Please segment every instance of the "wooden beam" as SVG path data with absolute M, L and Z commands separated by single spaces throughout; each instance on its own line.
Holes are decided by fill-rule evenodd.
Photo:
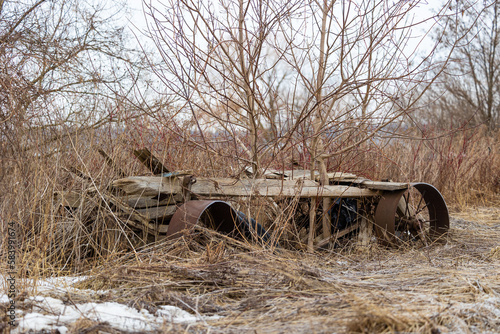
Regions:
M 136 209 L 135 211 L 143 215 L 149 220 L 153 220 L 161 218 L 171 218 L 174 214 L 177 208 L 175 205 L 170 205 L 166 206 L 160 206 L 148 208 L 140 209 Z
M 320 248 L 325 246 L 330 242 L 337 239 L 342 237 L 349 233 L 353 232 L 354 231 L 360 227 L 360 223 L 358 222 L 342 230 L 337 232 L 329 238 L 318 241 L 314 246 L 316 248 Z
M 295 170 L 274 170 L 268 169 L 264 175 L 267 178 L 281 178 L 293 180 L 302 179 L 311 179 L 311 172 L 308 170 L 303 170 L 299 169 Z M 354 174 L 342 172 L 332 172 L 327 174 L 329 181 L 346 181 L 355 179 L 358 177 Z M 320 174 L 319 171 L 314 171 L 314 177 L 315 181 L 319 181 Z
M 116 214 L 116 216 L 122 220 L 127 224 L 140 230 L 145 231 L 143 232 L 148 231 L 148 233 L 155 236 L 155 238 L 159 238 L 162 236 L 158 236 L 158 233 L 166 234 L 168 230 L 168 225 L 160 224 L 156 227 L 152 224 L 149 223 L 147 227 L 142 223 L 132 220 L 128 215 L 121 213 L 123 214 Z
M 159 233 L 166 233 L 169 225 L 163 225 L 159 224 L 157 225 L 149 223 L 150 219 L 147 216 L 130 207 L 121 200 L 121 199 L 106 193 L 100 193 L 106 201 L 113 204 L 113 205 L 127 216 L 127 222 L 137 227 L 148 231 L 155 236 Z M 124 215 L 116 214 L 121 217 L 124 217 Z M 141 224 L 135 224 L 133 221 L 140 223 Z
M 310 180 L 292 180 L 246 179 L 238 180 L 226 178 L 197 178 L 197 182 L 192 185 L 191 191 L 193 194 L 205 196 L 220 196 L 249 197 L 253 196 L 276 197 L 297 197 L 301 198 L 322 197 L 338 198 L 341 197 L 349 198 L 370 197 L 378 195 L 378 191 L 350 186 L 319 186 L 319 184 Z M 153 196 L 160 194 L 175 194 L 182 193 L 182 182 L 179 178 L 173 177 L 157 177 L 136 176 L 113 181 L 113 186 L 120 188 L 130 195 Z
M 311 197 L 311 202 L 309 210 L 309 227 L 308 244 L 307 248 L 309 252 L 315 251 L 314 250 L 315 229 L 316 212 L 317 208 L 316 207 L 316 202 L 317 202 L 315 197 L 313 197 L 312 199 Z
M 326 197 L 324 198 L 323 199 L 323 213 L 322 222 L 323 238 L 328 239 L 331 235 L 331 217 L 329 211 L 332 203 L 331 198 Z
M 108 165 L 121 177 L 126 177 L 126 173 L 115 163 L 113 159 L 106 154 L 102 149 L 98 149 L 98 151 Z
M 169 172 L 169 170 L 146 148 L 142 148 L 144 149 L 134 150 L 134 154 L 153 174 L 157 175 Z
M 159 206 L 173 205 L 177 203 L 182 201 L 182 196 L 179 194 L 175 195 L 171 194 L 160 194 L 159 196 L 149 197 L 145 196 L 141 197 L 131 196 L 122 197 L 122 200 L 126 203 L 131 207 L 137 209 L 149 208 Z
M 356 245 L 358 249 L 365 250 L 367 250 L 370 244 L 372 236 L 373 236 L 373 223 L 366 218 L 367 217 L 362 216 L 361 218 L 360 225 L 360 231 L 359 231 Z
M 176 194 L 182 192 L 182 183 L 180 179 L 176 177 L 143 176 L 133 176 L 113 181 L 112 185 L 125 191 L 128 195 L 151 196 L 157 196 L 161 194 Z
M 310 180 L 262 180 L 264 179 L 255 180 L 245 179 L 236 181 L 231 179 L 208 179 L 198 178 L 196 183 L 192 187 L 192 192 L 197 195 L 210 196 L 218 195 L 225 196 L 234 196 L 238 197 L 243 196 L 288 197 L 310 198 L 312 197 L 328 197 L 333 198 L 344 197 L 355 198 L 376 196 L 379 192 L 368 189 L 361 189 L 357 187 L 343 186 L 319 186 L 319 184 Z
M 365 188 L 373 190 L 394 191 L 406 189 L 410 187 L 410 183 L 396 182 L 392 182 L 374 181 L 360 178 L 358 179 L 346 181 L 351 184 L 358 185 L 363 188 Z

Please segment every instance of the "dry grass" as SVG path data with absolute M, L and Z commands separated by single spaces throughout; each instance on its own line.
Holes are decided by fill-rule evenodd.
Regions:
M 216 313 L 224 317 L 219 320 L 183 327 L 188 332 L 236 333 L 332 333 L 398 333 L 495 332 L 499 325 L 500 299 L 500 258 L 498 254 L 500 220 L 483 223 L 454 218 L 448 241 L 445 245 L 435 245 L 425 248 L 388 249 L 373 245 L 370 252 L 349 251 L 308 253 L 284 251 L 269 252 L 258 247 L 236 241 L 202 228 L 193 238 L 153 245 L 138 251 L 136 255 L 129 254 L 111 259 L 93 271 L 93 277 L 78 284 L 78 288 L 107 289 L 111 291 L 102 301 L 113 300 L 154 312 L 159 305 L 175 305 L 189 312 L 210 315 Z M 179 330 L 177 325 L 171 332 Z
M 412 245 L 399 249 L 387 249 L 373 244 L 369 250 L 357 250 L 353 242 L 342 248 L 310 254 L 302 251 L 278 250 L 273 252 L 258 245 L 236 241 L 203 229 L 192 239 L 142 246 L 132 240 L 135 234 L 103 205 L 100 195 L 118 175 L 105 164 L 95 148 L 103 148 L 128 176 L 148 173 L 131 154 L 130 148 L 148 146 L 172 169 L 191 169 L 197 175 L 236 176 L 240 167 L 227 151 L 220 157 L 212 156 L 166 133 L 140 136 L 133 132 L 120 137 L 102 138 L 102 134 L 56 143 L 51 147 L 2 160 L 1 187 L 8 190 L 1 195 L 0 218 L 2 222 L 2 268 L 5 257 L 6 222 L 17 222 L 19 250 L 18 265 L 20 276 L 33 278 L 82 272 L 94 276 L 78 286 L 93 289 L 111 289 L 109 294 L 100 297 L 100 301 L 113 300 L 153 311 L 160 305 L 174 305 L 193 313 L 223 315 L 220 320 L 192 325 L 168 325 L 164 332 L 265 333 L 315 333 L 478 332 L 494 332 L 500 325 L 500 200 L 499 193 L 500 157 L 497 137 L 459 135 L 437 139 L 431 144 L 418 141 L 373 149 L 366 154 L 377 154 L 354 169 L 343 169 L 370 177 L 429 182 L 438 186 L 455 212 L 448 243 L 423 248 Z M 82 191 L 91 187 L 96 190 L 87 196 L 87 203 L 74 212 L 61 212 L 51 195 L 58 190 Z M 87 324 L 83 321 L 75 325 L 73 332 L 85 332 L 85 328 L 102 329 L 103 324 Z M 283 211 L 275 226 L 279 230 L 290 221 L 288 211 Z M 68 171 L 68 167 L 76 167 L 91 178 L 83 179 Z M 349 156 L 333 164 L 341 169 L 349 166 Z M 256 216 L 268 214 L 264 204 L 253 209 Z M 32 293 L 33 287 L 21 284 L 19 289 Z M 217 164 L 207 164 L 210 157 Z M 291 161 L 282 157 L 276 161 Z
M 372 161 L 378 161 L 374 169 L 374 178 L 388 178 L 396 180 L 416 182 L 427 182 L 437 187 L 451 206 L 458 211 L 465 210 L 472 205 L 487 206 L 500 206 L 500 132 L 488 135 L 485 128 L 478 127 L 472 129 L 454 132 L 447 134 L 437 131 L 428 131 L 418 134 L 411 133 L 417 140 L 401 141 L 393 141 L 382 149 L 375 150 Z

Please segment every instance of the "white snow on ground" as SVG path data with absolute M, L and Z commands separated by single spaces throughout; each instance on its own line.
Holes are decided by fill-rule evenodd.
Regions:
M 64 302 L 60 299 L 46 296 L 44 295 L 65 295 L 61 292 L 73 291 L 84 292 L 92 294 L 99 293 L 106 293 L 107 291 L 80 290 L 70 286 L 72 284 L 87 278 L 88 277 L 60 277 L 37 282 L 37 291 L 39 295 L 35 297 L 30 297 L 25 301 L 33 302 L 33 308 L 28 311 L 16 309 L 16 320 L 20 325 L 10 332 L 14 334 L 24 332 L 56 329 L 62 334 L 68 333 L 68 326 L 82 318 L 100 322 L 104 322 L 116 329 L 127 331 L 149 331 L 161 328 L 164 323 L 185 323 L 218 319 L 220 316 L 204 316 L 192 314 L 174 306 L 160 306 L 155 315 L 144 309 L 139 311 L 125 305 L 114 302 L 94 303 L 79 303 Z M 0 303 L 8 303 L 9 301 L 6 294 L 0 294 Z
M 4 294 L 5 295 L 0 295 L 0 304 L 3 303 L 9 303 L 9 301 L 8 296 Z
M 37 297 L 31 298 L 36 304 L 31 312 L 23 315 L 19 323 L 19 327 L 11 333 L 20 333 L 30 330 L 53 329 L 57 329 L 63 334 L 67 332 L 67 326 L 72 323 L 81 318 L 107 323 L 114 328 L 127 331 L 149 331 L 160 328 L 163 323 L 173 322 L 182 323 L 217 318 L 215 317 L 208 317 L 202 318 L 191 314 L 174 306 L 162 306 L 155 315 L 154 315 L 143 309 L 140 312 L 133 308 L 115 302 L 95 303 L 89 303 L 70 305 L 65 305 L 61 300 L 49 297 Z

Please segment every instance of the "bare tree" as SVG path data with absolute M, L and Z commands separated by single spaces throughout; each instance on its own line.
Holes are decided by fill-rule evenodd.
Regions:
M 259 172 L 264 158 L 294 142 L 304 142 L 310 155 L 310 169 L 320 169 L 322 182 L 326 182 L 326 161 L 333 156 L 347 152 L 367 141 L 390 124 L 413 112 L 421 93 L 415 87 L 431 85 L 437 75 L 429 70 L 443 65 L 447 59 L 439 64 L 428 65 L 435 48 L 430 47 L 427 56 L 420 60 L 416 57 L 415 44 L 411 45 L 412 33 L 423 22 L 414 22 L 413 14 L 420 2 L 354 1 L 272 1 L 250 0 L 205 2 L 196 0 L 171 0 L 164 4 L 145 3 L 149 17 L 149 31 L 164 62 L 154 69 L 171 94 L 178 98 L 178 108 L 190 113 L 201 135 L 218 129 L 231 135 L 239 152 L 237 158 L 250 164 Z M 438 14 L 426 20 L 431 23 L 440 18 Z M 214 151 L 209 141 L 204 141 L 205 148 Z M 340 149 L 330 152 L 333 142 Z M 273 136 L 260 135 L 270 131 L 275 132 Z
M 137 57 L 140 53 L 127 48 L 124 39 L 123 23 L 118 20 L 118 10 L 103 3 L 67 0 L 48 1 L 44 0 L 20 2 L 1 0 L 0 12 L 0 139 L 6 148 L 20 152 L 35 145 L 34 141 L 27 139 L 30 133 L 44 134 L 49 141 L 60 136 L 61 130 L 73 127 L 77 129 L 94 128 L 113 120 L 127 101 L 127 96 L 134 84 Z
M 439 122 L 443 125 L 459 126 L 467 123 L 473 126 L 480 124 L 485 124 L 491 132 L 498 129 L 500 120 L 500 12 L 500 2 L 495 0 L 475 3 L 470 3 L 466 1 L 459 1 L 449 6 L 448 10 L 449 14 L 446 19 L 446 32 L 438 38 L 443 41 L 442 48 L 448 52 L 450 48 L 454 47 L 453 58 L 440 78 L 439 83 L 432 91 L 431 99 L 435 101 L 433 114 L 426 118 L 437 117 Z M 457 45 L 456 40 L 465 36 L 461 43 Z
M 237 142 L 238 147 L 244 151 L 244 157 L 253 167 L 255 171 L 260 171 L 261 143 L 259 131 L 263 123 L 274 124 L 276 116 L 275 104 L 278 93 L 276 84 L 278 75 L 273 69 L 281 59 L 268 44 L 270 40 L 278 38 L 277 34 L 279 22 L 292 13 L 297 7 L 296 3 L 275 1 L 231 1 L 209 2 L 185 0 L 176 1 L 172 0 L 163 8 L 157 8 L 147 3 L 150 17 L 150 33 L 163 59 L 163 65 L 154 69 L 166 86 L 184 103 L 183 108 L 193 115 L 201 134 L 205 131 L 201 115 L 209 115 L 210 121 L 205 123 L 213 130 L 212 122 L 216 122 L 217 128 L 233 135 Z M 244 131 L 247 135 L 244 140 L 235 134 Z

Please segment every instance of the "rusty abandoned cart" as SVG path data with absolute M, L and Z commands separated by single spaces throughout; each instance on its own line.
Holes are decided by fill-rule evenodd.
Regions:
M 322 185 L 310 176 L 310 172 L 301 170 L 268 172 L 261 178 L 211 178 L 195 177 L 188 172 L 169 172 L 147 149 L 135 151 L 136 156 L 151 170 L 154 176 L 131 176 L 115 180 L 112 185 L 117 191 L 101 194 L 112 207 L 118 217 L 125 218 L 128 224 L 158 238 L 176 238 L 191 230 L 194 225 L 201 224 L 225 233 L 248 237 L 253 233 L 267 240 L 269 236 L 262 226 L 250 217 L 235 209 L 229 202 L 239 199 L 266 198 L 274 201 L 293 200 L 308 204 L 308 211 L 305 241 L 309 249 L 325 246 L 333 240 L 358 230 L 374 227 L 376 239 L 385 244 L 395 244 L 407 240 L 421 240 L 427 243 L 442 239 L 449 228 L 448 210 L 444 199 L 437 189 L 430 184 L 372 181 L 346 173 L 329 173 L 329 185 Z M 63 206 L 76 207 L 80 200 L 76 193 L 61 192 L 56 194 Z M 109 164 L 116 167 L 106 154 L 102 152 Z

